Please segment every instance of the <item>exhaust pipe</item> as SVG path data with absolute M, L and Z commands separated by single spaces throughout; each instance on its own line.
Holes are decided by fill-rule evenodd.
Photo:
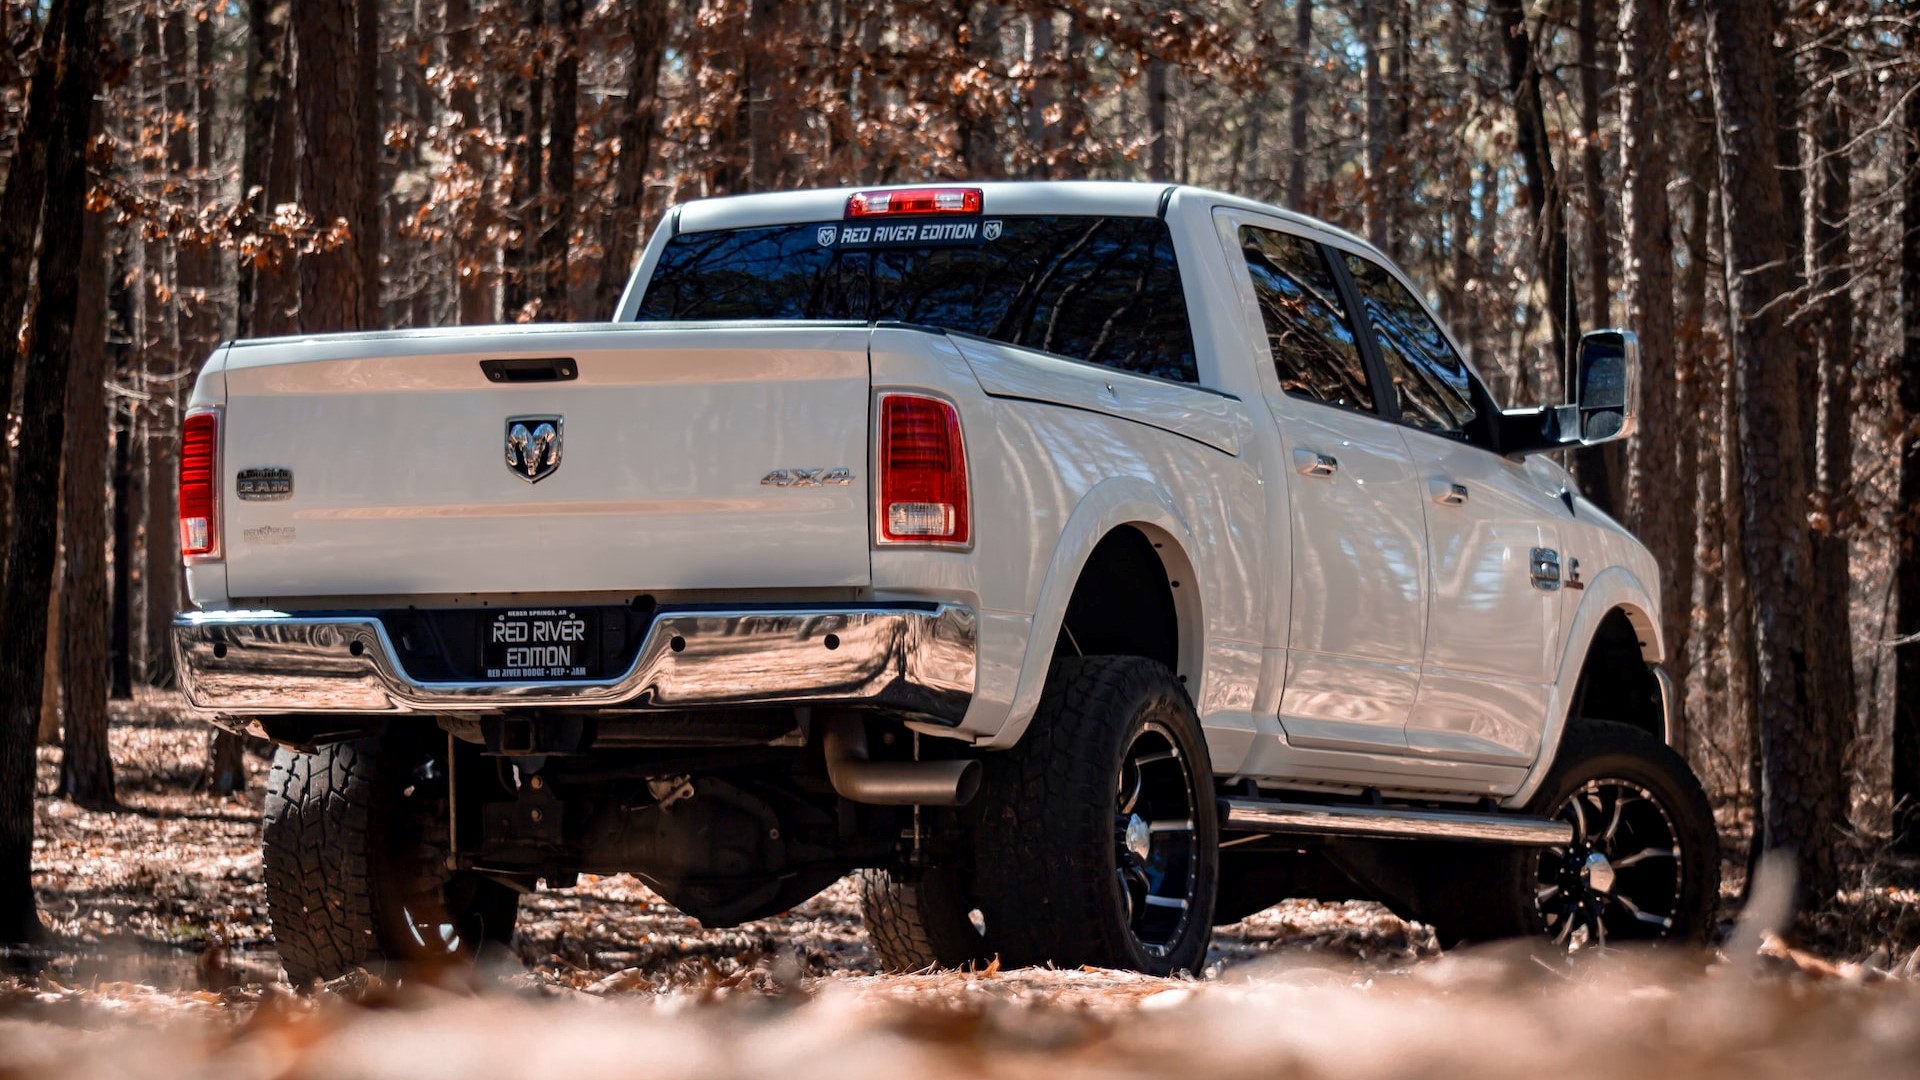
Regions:
M 877 762 L 869 760 L 864 725 L 858 716 L 842 715 L 831 718 L 825 726 L 824 749 L 829 776 L 836 792 L 850 801 L 878 805 L 961 806 L 972 800 L 981 783 L 981 766 L 977 760 Z

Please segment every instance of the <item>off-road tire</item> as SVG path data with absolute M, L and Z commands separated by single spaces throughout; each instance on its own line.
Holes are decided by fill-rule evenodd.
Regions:
M 438 965 L 469 957 L 486 944 L 510 941 L 517 912 L 518 894 L 496 881 L 450 874 L 444 868 L 445 846 L 433 822 L 445 803 L 409 803 L 410 798 L 431 800 L 431 781 L 414 783 L 405 771 L 423 757 L 375 738 L 330 745 L 310 754 L 278 749 L 269 777 L 264 810 L 263 853 L 267 897 L 276 946 L 290 981 L 299 988 L 335 978 L 360 967 L 394 976 L 416 965 Z M 430 890 L 457 897 L 448 916 L 460 934 L 459 949 L 427 949 L 409 933 L 404 898 Z
M 1583 720 L 1569 726 L 1550 771 L 1524 811 L 1535 816 L 1554 816 L 1591 782 L 1635 785 L 1653 798 L 1678 845 L 1677 874 L 1668 927 L 1647 930 L 1648 939 L 1676 943 L 1703 943 L 1713 928 L 1719 888 L 1720 860 L 1718 836 L 1710 804 L 1698 780 L 1681 755 L 1645 731 L 1613 721 Z M 1533 848 L 1469 849 L 1450 854 L 1433 845 L 1426 853 L 1432 865 L 1451 868 L 1433 878 L 1431 887 L 1416 905 L 1416 916 L 1432 924 L 1444 946 L 1506 938 L 1556 936 L 1536 903 L 1542 853 Z
M 1212 774 L 1203 733 L 1185 689 L 1164 665 L 1139 657 L 1093 656 L 1056 660 L 1031 725 L 1014 748 L 986 756 L 980 827 L 976 835 L 975 875 L 987 935 L 1009 967 L 1043 964 L 1124 968 L 1162 975 L 1201 968 L 1211 935 L 1218 857 L 1218 820 Z M 1146 732 L 1176 750 L 1175 767 L 1191 792 L 1191 853 L 1183 859 L 1184 920 L 1153 943 L 1136 936 L 1135 913 L 1146 910 L 1123 892 L 1125 856 L 1116 841 L 1128 755 Z
M 994 953 L 971 919 L 973 905 L 963 873 L 956 868 L 942 867 L 918 871 L 863 870 L 859 875 L 862 913 L 871 944 L 884 970 L 900 973 L 990 963 Z

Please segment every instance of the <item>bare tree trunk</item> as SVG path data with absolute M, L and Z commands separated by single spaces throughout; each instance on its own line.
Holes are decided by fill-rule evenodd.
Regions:
M 747 57 L 743 73 L 746 99 L 748 146 L 748 191 L 766 191 L 772 189 L 777 182 L 776 120 L 773 114 L 773 87 L 780 77 L 767 43 L 781 40 L 782 8 L 775 0 L 748 0 L 749 12 Z
M 1833 742 L 1842 767 L 1857 722 L 1851 611 L 1851 565 L 1847 525 L 1851 519 L 1853 442 L 1851 398 L 1854 351 L 1849 233 L 1846 224 L 1853 207 L 1845 73 L 1852 60 L 1843 49 L 1821 43 L 1811 51 L 1805 84 L 1825 86 L 1808 110 L 1802 153 L 1804 279 L 1811 295 L 1804 335 L 1812 339 L 1811 375 L 1815 392 L 1801 398 L 1816 409 L 1807 429 L 1814 505 L 1821 518 L 1810 533 L 1815 600 L 1810 613 L 1815 661 L 1822 668 L 1836 714 Z
M 1739 432 L 1744 496 L 1744 550 L 1752 592 L 1757 699 L 1755 712 L 1762 772 L 1761 825 L 1765 848 L 1795 853 L 1803 896 L 1824 901 L 1838 888 L 1833 841 L 1842 817 L 1843 781 L 1836 744 L 1840 718 L 1820 665 L 1815 660 L 1811 552 L 1804 514 L 1809 489 L 1802 439 L 1800 388 L 1782 317 L 1780 298 L 1789 290 L 1787 224 L 1779 180 L 1771 17 L 1738 0 L 1706 0 L 1706 53 L 1720 148 L 1720 185 L 1724 194 L 1728 305 L 1740 400 Z
M 381 297 L 381 210 L 384 194 L 380 173 L 383 133 L 379 54 L 381 0 L 356 0 L 353 12 L 355 35 L 352 47 L 353 70 L 351 76 L 356 85 L 352 106 L 352 121 L 358 146 L 358 197 L 350 206 L 350 219 L 357 241 L 354 249 L 355 271 L 359 279 L 358 306 L 354 327 L 373 330 L 384 325 Z
M 1543 389 L 1567 384 L 1564 379 L 1570 332 L 1580 322 L 1569 279 L 1569 250 L 1566 218 L 1546 125 L 1541 73 L 1535 61 L 1532 37 L 1527 27 L 1522 0 L 1493 0 L 1491 9 L 1507 65 L 1507 88 L 1514 107 L 1518 147 L 1526 173 L 1525 192 L 1535 227 L 1534 241 L 1539 279 L 1546 284 L 1545 305 L 1550 326 L 1554 378 L 1545 382 Z
M 1293 69 L 1289 107 L 1289 144 L 1287 194 L 1287 206 L 1292 209 L 1304 211 L 1307 185 L 1309 96 L 1312 89 L 1313 0 L 1295 0 L 1295 12 Z
M 1366 188 L 1363 201 L 1364 231 L 1370 243 L 1384 252 L 1390 246 L 1384 171 L 1386 144 L 1389 138 L 1380 42 L 1380 4 L 1385 0 L 1360 0 L 1357 16 L 1362 49 L 1364 113 L 1364 161 Z
M 8 648 L 0 651 L 0 942 L 28 942 L 42 937 L 31 880 L 35 756 L 33 742 L 42 686 L 48 597 L 55 553 L 59 484 L 56 470 L 25 468 L 12 476 L 14 518 L 7 537 L 5 587 L 0 592 L 0 625 L 9 628 Z M 48 56 L 58 84 L 45 104 L 54 110 L 47 132 L 38 297 L 33 315 L 34 332 L 24 368 L 23 426 L 54 447 L 64 444 L 65 395 L 76 308 L 86 191 L 85 146 L 90 127 L 99 68 L 93 53 L 100 39 L 101 0 L 52 0 L 48 25 L 59 27 L 56 51 Z
M 551 194 L 550 212 L 541 235 L 542 266 L 546 276 L 542 302 L 542 318 L 553 321 L 566 321 L 572 319 L 568 250 L 575 213 L 575 145 L 578 123 L 577 103 L 579 84 L 579 28 L 584 0 L 559 0 L 557 34 L 558 59 L 554 67 L 552 112 L 548 140 L 548 188 Z
M 65 526 L 63 522 L 56 530 L 56 556 L 46 612 L 47 627 L 42 686 L 35 740 L 37 746 L 54 746 L 60 743 L 61 711 L 61 655 L 60 624 L 64 560 Z M 58 469 L 64 474 L 64 461 Z
M 335 222 L 346 222 L 349 232 L 339 247 L 302 256 L 300 268 L 299 322 L 302 330 L 323 332 L 364 328 L 365 293 L 370 284 L 363 280 L 360 246 L 373 238 L 361 234 L 364 226 L 362 205 L 373 193 L 362 191 L 364 146 L 359 129 L 360 92 L 355 61 L 355 0 L 301 0 L 293 5 L 293 33 L 298 54 L 298 75 L 294 82 L 302 144 L 298 157 L 303 206 L 323 228 Z
M 453 224 L 456 285 L 456 321 L 463 325 L 487 324 L 498 320 L 494 305 L 494 276 L 490 273 L 493 254 L 487 247 L 486 228 L 494 217 L 492 202 L 487 193 L 488 167 L 478 143 L 482 128 L 478 94 L 472 81 L 456 77 L 451 90 L 450 105 L 459 118 L 454 136 L 455 163 L 475 193 L 472 212 Z M 445 0 L 446 63 L 453 72 L 468 71 L 475 65 L 475 17 L 470 0 Z
M 106 558 L 109 423 L 105 385 L 109 372 L 106 348 L 108 251 L 108 223 L 101 214 L 88 214 L 84 225 L 73 350 L 66 394 L 67 427 L 62 502 L 64 551 L 59 632 L 62 644 L 59 676 L 64 698 L 63 749 L 60 776 L 60 792 L 83 806 L 110 807 L 116 802 L 114 775 L 108 744 L 107 695 L 111 667 L 108 584 Z
M 27 90 L 25 116 L 4 192 L 0 194 L 0 354 L 0 426 L 4 426 L 14 398 L 15 350 L 12 346 L 29 300 L 30 269 L 46 183 L 48 141 L 53 120 L 53 96 L 56 79 L 52 63 L 62 48 L 63 23 L 50 14 L 44 26 L 34 77 Z M 4 439 L 0 439 L 0 465 L 11 456 Z M 8 520 L 4 505 L 0 505 L 0 525 Z
M 1168 136 L 1168 66 L 1164 60 L 1154 59 L 1147 63 L 1145 90 L 1147 105 L 1148 179 L 1157 182 L 1169 181 L 1173 176 L 1169 163 L 1171 141 Z
M 291 55 L 288 42 L 291 0 L 257 0 L 249 5 L 247 107 L 244 120 L 241 183 L 246 231 L 261 234 L 276 205 L 293 200 L 294 191 L 281 189 L 271 177 L 278 137 L 291 135 L 290 111 Z M 238 268 L 236 306 L 239 337 L 278 333 L 290 320 L 292 312 L 283 310 L 265 319 L 257 309 L 289 305 L 295 300 L 289 287 L 292 255 L 269 243 L 258 257 L 243 260 Z M 288 158 L 293 150 L 288 138 Z
M 1053 158 L 1057 145 L 1054 126 L 1048 122 L 1047 115 L 1055 103 L 1055 81 L 1051 75 L 1036 75 L 1026 115 L 1027 138 L 1033 149 L 1033 164 L 1029 171 L 1031 177 L 1043 179 L 1052 175 Z M 1050 10 L 1032 12 L 1029 16 L 1029 30 L 1026 60 L 1031 69 L 1043 69 L 1052 67 L 1054 17 Z
M 1068 20 L 1064 65 L 1067 74 L 1066 85 L 1060 89 L 1063 118 L 1061 127 L 1064 149 L 1061 165 L 1055 174 L 1062 179 L 1083 179 L 1087 177 L 1087 155 L 1081 147 L 1087 135 L 1088 123 L 1086 104 L 1088 49 L 1086 30 L 1079 18 L 1070 16 Z
M 667 5 L 665 0 L 627 0 L 628 29 L 631 40 L 628 73 L 627 110 L 620 125 L 620 154 L 615 164 L 612 219 L 598 287 L 596 317 L 610 318 L 635 264 L 640 230 L 645 219 L 645 177 L 653 158 L 653 147 L 659 116 L 657 89 L 667 30 Z
M 210 734 L 206 782 L 207 790 L 213 795 L 223 797 L 245 792 L 247 785 L 246 756 L 246 738 L 222 729 L 216 729 Z
M 1599 0 L 1578 0 L 1580 114 L 1583 137 L 1582 173 L 1588 265 L 1592 301 L 1591 316 L 1594 326 L 1608 326 L 1611 307 L 1611 260 L 1601 134 L 1602 65 L 1599 53 L 1600 33 Z M 1663 11 L 1659 20 L 1663 28 L 1667 21 Z M 1623 21 L 1620 28 L 1623 34 L 1629 32 Z M 1665 65 L 1663 56 L 1659 68 L 1664 73 Z
M 130 414 L 117 408 L 113 425 L 112 515 L 114 540 L 113 568 L 111 697 L 117 700 L 126 700 L 132 697 L 133 669 L 133 585 L 132 566 L 134 561 L 133 464 L 132 457 L 133 421 Z
M 1896 804 L 1895 835 L 1901 850 L 1920 853 L 1920 94 L 1908 94 L 1905 115 L 1907 145 L 1904 159 L 1903 216 L 1904 236 L 1900 260 L 1904 347 L 1898 374 L 1898 402 L 1906 427 L 1900 450 L 1899 504 L 1901 513 L 1895 588 L 1897 608 L 1895 638 L 1903 643 L 1895 646 L 1892 794 Z
M 966 175 L 981 179 L 1004 179 L 1007 174 L 1001 139 L 995 130 L 1000 117 L 992 110 L 992 101 L 982 102 L 978 91 L 970 88 L 963 97 L 959 109 L 961 121 L 960 160 Z M 1003 80 L 1005 68 L 1003 46 L 1004 12 L 1001 4 L 989 3 L 977 9 L 977 17 L 968 17 L 971 27 L 965 51 L 970 65 L 984 71 L 993 83 Z
M 1690 351 L 1677 343 L 1674 313 L 1674 246 L 1666 188 L 1671 169 L 1663 131 L 1668 120 L 1661 94 L 1666 78 L 1670 37 L 1665 0 L 1624 0 L 1620 14 L 1621 69 L 1620 73 L 1623 252 L 1624 284 L 1629 322 L 1637 327 L 1644 342 L 1640 432 L 1629 448 L 1627 509 L 1630 527 L 1648 546 L 1663 574 L 1660 616 L 1667 636 L 1666 664 L 1679 686 L 1686 686 L 1694 569 L 1695 508 L 1685 493 L 1694 491 L 1694 436 L 1689 371 L 1682 370 Z M 1603 225 L 1590 231 L 1590 241 L 1603 246 L 1593 272 L 1607 273 Z M 1597 186 L 1598 163 L 1589 161 L 1588 181 Z M 1599 199 L 1598 186 L 1588 188 L 1590 199 Z M 1595 0 L 1582 0 L 1583 13 Z

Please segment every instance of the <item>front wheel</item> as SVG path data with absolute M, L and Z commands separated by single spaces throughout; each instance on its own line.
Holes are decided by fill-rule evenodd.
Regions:
M 1711 808 L 1697 779 L 1680 755 L 1646 732 L 1617 722 L 1584 721 L 1569 728 L 1550 771 L 1527 812 L 1561 820 L 1574 827 L 1572 844 L 1487 854 L 1442 883 L 1432 919 L 1444 942 L 1538 935 L 1569 949 L 1635 942 L 1704 941 L 1712 929 L 1719 888 L 1719 843 Z
M 359 967 L 396 974 L 467 960 L 485 947 L 510 942 L 517 914 L 518 894 L 493 878 L 446 870 L 446 772 L 434 751 L 398 741 L 363 739 L 327 746 L 311 754 L 277 750 L 268 785 L 263 832 L 266 891 L 276 945 L 290 981 L 299 986 L 335 978 Z
M 1173 673 L 1157 662 L 1137 657 L 1080 657 L 1056 661 L 1030 727 L 1016 748 L 990 756 L 974 862 L 986 932 L 1008 966 L 1043 964 L 1129 968 L 1161 976 L 1202 967 L 1211 935 L 1218 860 L 1218 824 L 1210 762 L 1201 728 L 1190 700 Z

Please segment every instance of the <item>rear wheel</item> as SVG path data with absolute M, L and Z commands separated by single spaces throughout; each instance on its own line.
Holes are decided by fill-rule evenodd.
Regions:
M 312 754 L 278 750 L 269 780 L 263 828 L 266 887 L 275 940 L 290 980 L 297 986 L 332 979 L 359 967 L 395 974 L 467 960 L 486 947 L 511 942 L 519 895 L 493 878 L 447 870 L 447 782 L 442 753 L 399 741 L 364 739 L 327 746 Z
M 1057 661 L 1031 726 L 1017 747 L 987 758 L 988 778 L 975 862 L 986 930 L 1006 963 L 1129 968 L 1155 974 L 1197 970 L 1203 964 L 1211 932 L 1217 873 L 1218 826 L 1211 769 L 1201 728 L 1184 688 L 1162 664 L 1139 657 L 1083 657 Z
M 956 867 L 939 867 L 918 871 L 865 870 L 860 875 L 862 911 L 871 944 L 883 968 L 894 973 L 989 963 L 994 954 L 975 919 L 974 908 L 963 872 Z

